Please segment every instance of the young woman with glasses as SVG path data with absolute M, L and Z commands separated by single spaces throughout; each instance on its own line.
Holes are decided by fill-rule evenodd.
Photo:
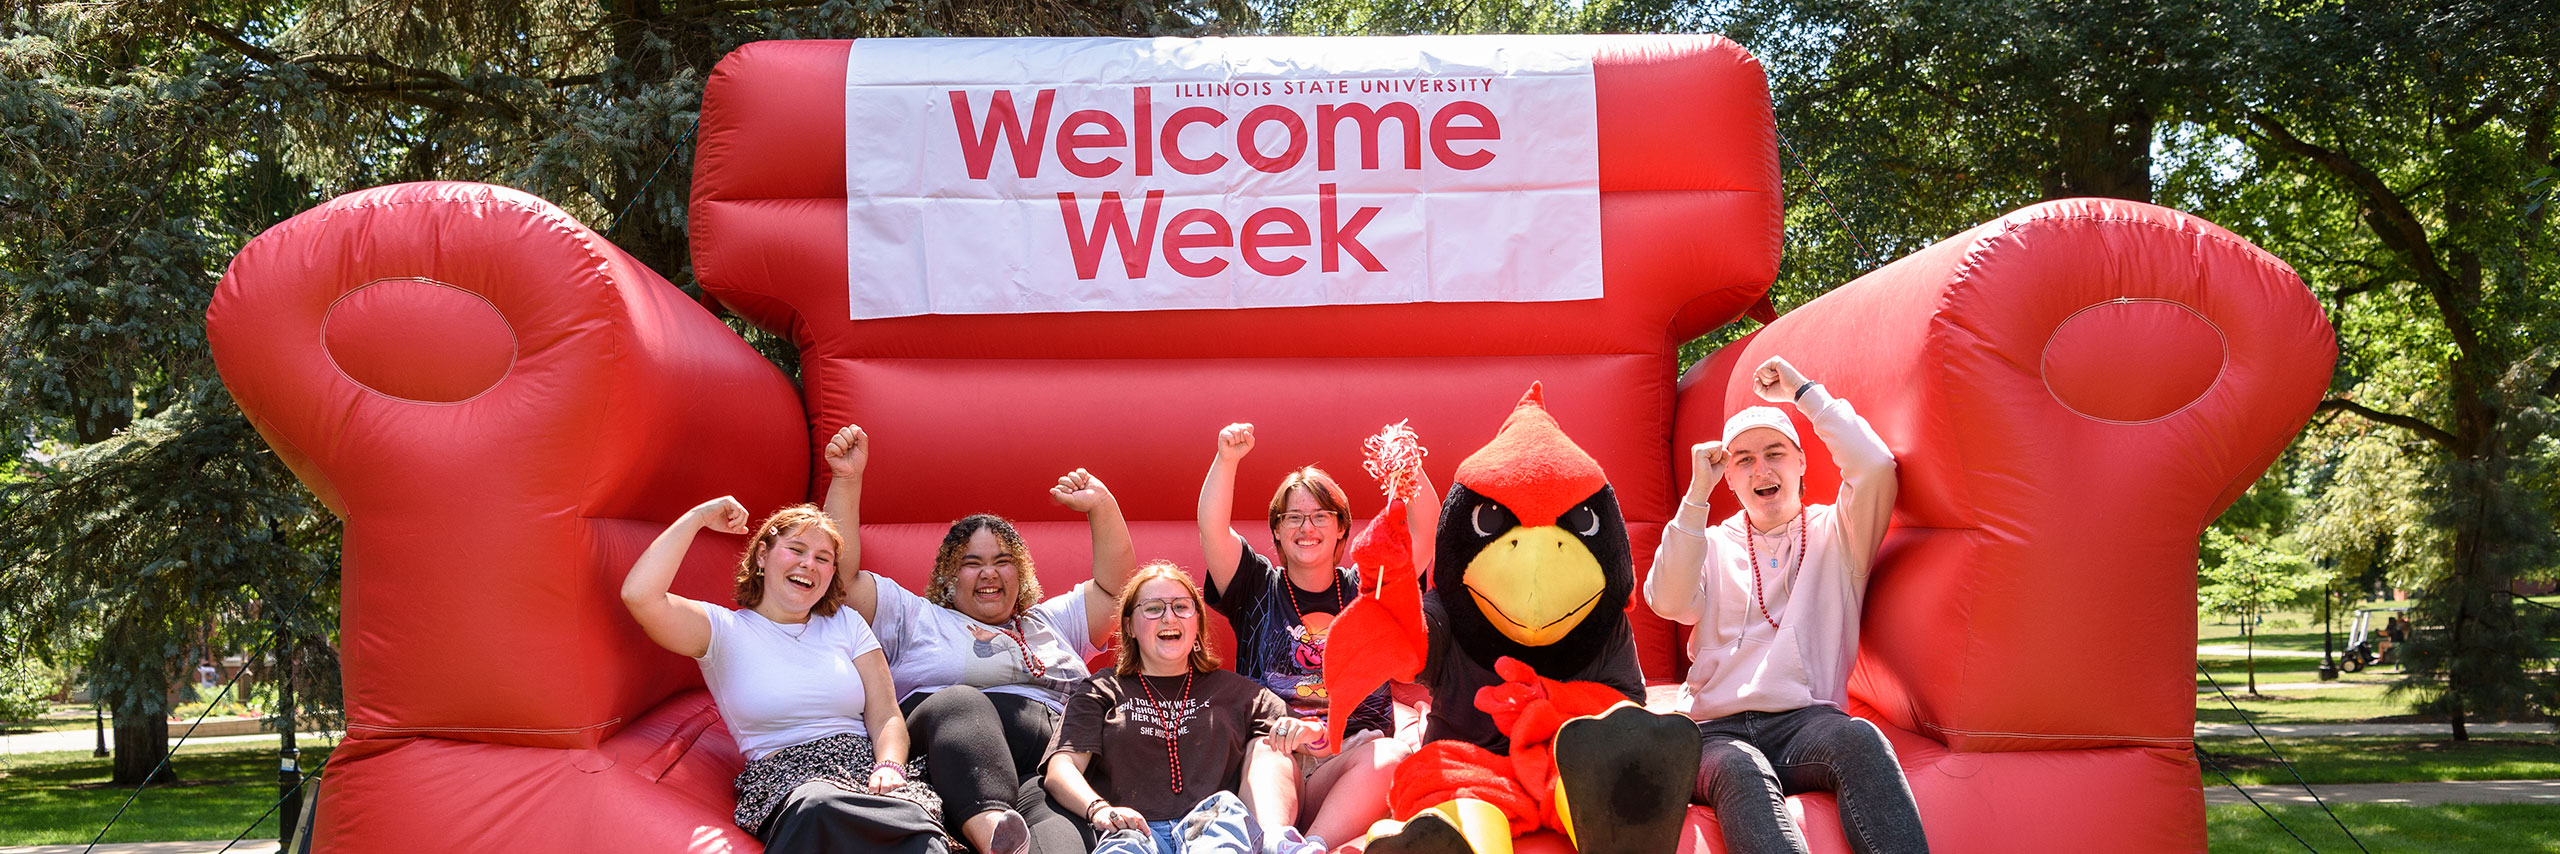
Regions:
M 1353 517 L 1345 492 L 1327 473 L 1310 465 L 1286 474 L 1266 508 L 1274 558 L 1264 556 L 1231 527 L 1237 467 L 1254 446 L 1254 426 L 1239 422 L 1223 428 L 1198 498 L 1197 521 L 1208 573 L 1207 604 L 1226 616 L 1236 632 L 1236 671 L 1272 690 L 1296 718 L 1324 725 L 1329 701 L 1322 678 L 1326 643 L 1332 620 L 1357 594 L 1357 576 L 1344 565 Z M 1248 778 L 1243 794 L 1259 814 L 1288 815 L 1319 846 L 1359 837 L 1373 822 L 1387 816 L 1387 793 L 1394 767 L 1410 753 L 1410 746 L 1394 738 L 1392 707 L 1384 688 L 1362 702 L 1347 725 L 1344 745 L 1328 745 L 1321 736 L 1293 751 L 1294 761 L 1266 778 Z M 1434 511 L 1407 514 L 1414 543 L 1432 543 L 1437 523 Z M 1412 506 L 1436 509 L 1440 499 L 1425 476 Z M 1417 547 L 1418 569 L 1427 576 L 1429 549 Z
M 1289 717 L 1279 699 L 1258 683 L 1225 669 L 1203 643 L 1201 593 L 1193 580 L 1170 562 L 1157 561 L 1138 569 L 1119 604 L 1122 635 L 1113 672 L 1091 678 L 1070 700 L 1046 762 L 1046 786 L 1055 802 L 1078 805 L 1101 839 L 1094 854 L 1252 854 L 1281 827 L 1259 827 L 1237 794 L 1249 764 L 1272 765 L 1287 773 L 1289 751 L 1321 730 L 1314 723 Z

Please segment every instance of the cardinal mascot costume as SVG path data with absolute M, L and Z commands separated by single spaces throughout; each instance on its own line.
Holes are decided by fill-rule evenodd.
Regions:
M 1461 463 L 1441 509 L 1430 588 L 1419 586 L 1404 523 L 1405 472 L 1384 472 L 1391 500 L 1353 544 L 1363 591 L 1334 624 L 1326 670 L 1335 744 L 1352 705 L 1389 680 L 1426 684 L 1432 701 L 1420 750 L 1398 768 L 1390 792 L 1391 817 L 1369 839 L 1367 854 L 1510 854 L 1513 839 L 1546 826 L 1561 830 L 1582 854 L 1671 854 L 1698 771 L 1699 737 L 1691 720 L 1643 710 L 1643 681 L 1625 612 L 1635 586 L 1629 540 L 1614 492 L 1599 464 L 1560 430 L 1534 383 L 1488 444 Z

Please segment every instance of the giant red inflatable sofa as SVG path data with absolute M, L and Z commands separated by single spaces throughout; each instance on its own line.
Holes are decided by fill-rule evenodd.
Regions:
M 500 186 L 426 182 L 353 192 L 278 225 L 242 249 L 207 312 L 212 346 L 230 390 L 276 452 L 345 523 L 342 645 L 348 733 L 326 768 L 317 842 L 328 851 L 755 851 L 729 818 L 738 756 L 693 664 L 648 642 L 615 594 L 638 551 L 686 507 L 728 493 L 759 513 L 824 492 L 815 446 L 848 421 L 876 437 L 864 498 L 861 567 L 917 587 L 950 520 L 986 510 L 1017 518 L 1052 591 L 1088 571 L 1084 524 L 1043 494 L 1057 474 L 1085 466 L 1114 486 L 1142 554 L 1200 569 L 1192 506 L 1220 425 L 1254 421 L 1261 441 L 1240 478 L 1246 508 L 1289 467 L 1313 461 L 1345 477 L 1364 516 L 1359 439 L 1410 418 L 1441 484 L 1536 380 L 1565 430 L 1607 468 L 1643 572 L 1688 475 L 1685 450 L 1753 400 L 1746 367 L 1780 354 L 1857 406 L 1899 456 L 1900 500 L 1868 596 L 1850 711 L 1879 725 L 1897 749 L 1937 851 L 2199 852 L 2207 847 L 2192 730 L 2193 575 L 2199 531 L 2256 479 L 2314 410 L 2334 361 L 2332 329 L 2291 268 L 2222 228 L 2158 206 L 2092 198 L 2038 203 L 1944 240 L 1836 289 L 1677 374 L 1677 346 L 1766 305 L 1783 237 L 1779 160 L 1764 73 L 1750 54 L 1718 37 L 758 43 L 727 57 L 705 92 L 689 215 L 694 272 L 711 298 L 798 348 L 798 385 L 665 279 L 544 199 Z M 725 603 L 740 540 L 706 535 L 688 556 L 677 592 Z M 1633 604 L 1645 676 L 1667 685 L 1686 672 L 1684 633 Z M 1794 797 L 1818 851 L 1846 851 L 1828 794 Z M 1695 808 L 1681 851 L 1721 851 L 1711 813 Z M 1826 501 L 1838 477 L 1816 442 L 1807 498 Z

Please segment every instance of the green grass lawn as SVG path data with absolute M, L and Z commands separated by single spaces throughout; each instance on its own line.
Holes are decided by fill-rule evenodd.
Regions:
M 2272 622 L 2262 626 L 2255 638 L 2255 645 L 2259 650 L 2296 651 L 2317 653 L 2323 650 L 2323 636 L 2315 623 L 2307 629 L 2297 626 L 2280 628 Z M 2237 625 L 2222 626 L 2210 623 L 2199 623 L 2199 644 L 2240 646 L 2249 642 L 2239 634 Z M 2346 633 L 2342 627 L 2329 641 L 2331 650 L 2341 652 L 2348 646 Z
M 2560 735 L 2478 737 L 2463 745 L 2450 742 L 2449 733 L 2429 736 L 2274 738 L 2269 741 L 2314 786 L 2355 783 L 2560 778 Z M 2560 804 L 2494 804 L 2421 807 L 2381 804 L 2332 805 L 2370 851 L 2445 854 L 2560 850 Z M 2270 687 L 2319 683 L 2316 658 L 2261 656 L 2255 662 L 2261 697 L 2246 694 L 2247 663 L 2240 656 L 2200 655 L 2200 664 L 2256 723 L 2309 724 L 2411 719 L 2410 697 L 2387 698 L 2385 688 L 2400 675 L 2386 667 L 2347 675 L 2318 687 Z M 2240 805 L 2208 808 L 2209 849 L 2217 854 L 2302 851 L 2304 847 L 2253 807 Z M 2239 784 L 2292 785 L 2295 778 L 2251 736 L 2200 738 L 2199 742 Z M 2259 625 L 2255 643 L 2260 650 L 2322 651 L 2323 635 L 2313 613 L 2277 614 Z M 2313 806 L 2271 806 L 2272 811 L 2318 851 L 2356 850 L 2329 818 Z M 2199 722 L 2236 723 L 2242 720 L 2200 674 L 2195 678 Z M 2241 644 L 2240 627 L 2207 615 L 2199 619 L 2199 644 L 2219 646 Z M 2224 785 L 2221 777 L 2208 768 L 2202 778 L 2208 789 Z M 2344 618 L 2331 648 L 2345 647 Z
M 2217 683 L 2253 721 L 2264 724 L 2293 724 L 2359 722 L 2382 718 L 2405 719 L 2412 711 L 2407 697 L 2386 697 L 2387 685 L 2399 675 L 2384 669 L 2342 675 L 2339 680 L 2316 687 L 2275 688 L 2270 686 L 2318 684 L 2315 659 L 2259 659 L 2257 681 L 2263 694 L 2253 696 L 2247 693 L 2246 663 L 2238 657 L 2202 656 L 2198 661 L 2212 677 L 2212 684 L 2201 674 L 2195 678 L 2198 721 L 2212 723 L 2239 723 L 2242 719 L 2212 686 Z
M 85 718 L 74 720 L 55 718 L 39 718 L 27 720 L 0 722 L 0 735 L 13 735 L 46 732 L 92 729 L 95 725 L 92 720 Z
M 2560 805 L 2530 804 L 2449 805 L 2429 807 L 2371 804 L 2334 805 L 2339 819 L 2374 853 L 2419 852 L 2426 854 L 2513 854 L 2519 852 L 2560 850 Z M 2209 850 L 2215 854 L 2284 854 L 2303 851 L 2304 847 L 2255 808 L 2244 804 L 2208 807 Z M 2271 811 L 2305 841 L 2320 851 L 2354 851 L 2354 846 L 2317 806 L 2271 806 Z
M 7 735 L 92 728 L 95 724 L 92 707 L 87 705 L 51 704 L 46 712 L 39 717 L 21 720 L 0 721 L 0 735 Z
M 2291 761 L 2304 780 L 2314 785 L 2359 783 L 2560 778 L 2560 736 L 2544 734 L 2528 736 L 2508 735 L 2456 743 L 2447 738 L 2375 736 L 2268 739 L 2279 754 Z M 2252 736 L 2198 738 L 2198 745 L 2211 754 L 2234 781 L 2244 785 L 2293 785 L 2294 777 Z M 2202 773 L 2207 788 L 2224 785 L 2210 767 Z
M 277 801 L 277 757 L 274 741 L 182 746 L 172 763 L 181 782 L 145 789 L 107 835 L 104 842 L 229 840 Z M 131 789 L 108 785 L 109 759 L 93 757 L 88 751 L 7 755 L 0 769 L 0 846 L 87 843 L 113 814 Z M 329 753 L 326 745 L 307 742 L 302 751 L 302 768 L 317 768 Z M 275 821 L 271 816 L 250 832 L 249 838 L 275 838 Z

